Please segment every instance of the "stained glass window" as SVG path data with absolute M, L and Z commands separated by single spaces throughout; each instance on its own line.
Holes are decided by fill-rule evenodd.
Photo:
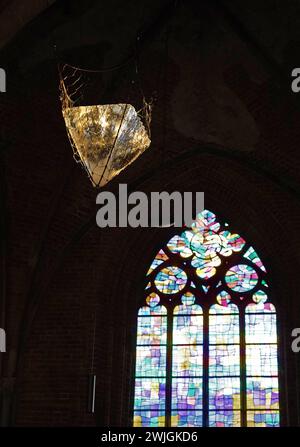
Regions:
M 270 300 L 271 289 L 266 268 L 254 248 L 235 232 L 230 233 L 228 224 L 222 225 L 211 211 L 204 210 L 197 218 L 192 227 L 173 237 L 156 255 L 146 275 L 144 303 L 138 312 L 134 400 L 134 426 L 157 427 L 195 427 L 199 426 L 222 427 L 254 426 L 259 427 L 274 427 L 280 424 L 276 309 Z
M 147 305 L 141 308 L 138 313 L 137 336 L 136 361 L 135 393 L 134 408 L 134 426 L 150 426 L 154 427 L 165 426 L 165 420 L 166 374 L 167 333 L 167 309 L 163 306 L 159 305 L 160 299 L 157 294 L 151 292 L 146 299 Z
M 239 310 L 237 306 L 231 302 L 231 296 L 224 289 L 216 297 L 217 304 L 213 304 L 209 310 L 209 426 L 217 427 L 236 426 L 240 426 L 241 422 L 240 413 L 241 406 L 240 389 L 240 348 Z
M 200 305 L 195 304 L 195 296 L 190 292 L 188 292 L 181 297 L 181 304 L 175 307 L 173 312 L 172 363 L 172 382 L 171 425 L 177 427 L 195 426 L 195 423 L 202 426 L 202 396 L 203 366 L 203 313 Z
M 279 395 L 278 372 L 277 345 L 276 316 L 275 308 L 273 304 L 267 302 L 268 296 L 263 290 L 258 290 L 253 296 L 253 303 L 247 304 L 245 317 L 246 337 L 246 357 L 247 361 L 246 365 L 247 407 L 247 426 L 253 426 L 271 427 L 279 425 Z

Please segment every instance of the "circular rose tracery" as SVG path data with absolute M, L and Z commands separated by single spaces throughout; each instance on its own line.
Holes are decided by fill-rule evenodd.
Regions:
M 239 264 L 230 268 L 227 272 L 225 276 L 225 280 L 228 287 L 234 291 L 239 292 L 246 292 L 253 289 L 256 285 L 258 281 L 258 276 L 256 272 L 253 268 L 248 265 L 244 264 Z

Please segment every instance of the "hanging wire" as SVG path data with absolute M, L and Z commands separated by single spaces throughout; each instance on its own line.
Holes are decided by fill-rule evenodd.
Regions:
M 141 39 L 140 35 L 138 34 L 135 40 L 134 50 L 132 52 L 126 59 L 126 60 L 119 64 L 101 69 L 90 69 L 84 68 L 67 63 L 62 64 L 58 63 L 58 68 L 60 79 L 60 84 L 62 95 L 61 99 L 64 105 L 68 107 L 74 106 L 83 97 L 82 93 L 79 98 L 76 95 L 81 92 L 85 84 L 80 82 L 83 78 L 83 73 L 106 73 L 120 70 L 128 65 L 132 61 L 134 61 L 135 71 L 137 79 L 137 85 L 143 99 L 142 109 L 140 111 L 145 112 L 145 123 L 149 132 L 150 130 L 151 118 L 150 118 L 153 102 L 153 98 L 149 101 L 146 100 L 142 85 L 139 67 L 139 54 L 141 50 L 138 45 Z M 72 82 L 66 82 L 75 76 L 80 73 L 79 77 Z M 66 74 L 67 71 L 72 73 Z M 73 70 L 73 73 L 70 71 Z M 56 52 L 56 45 L 55 50 Z
M 126 60 L 119 64 L 101 69 L 96 70 L 94 69 L 89 69 L 71 65 L 72 64 L 65 63 L 65 65 L 75 70 L 78 70 L 83 72 L 92 73 L 106 73 L 115 71 L 125 67 L 126 66 L 133 60 L 135 56 L 135 51 L 126 58 Z

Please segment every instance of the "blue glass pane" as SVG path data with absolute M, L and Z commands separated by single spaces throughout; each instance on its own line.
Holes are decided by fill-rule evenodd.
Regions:
M 166 373 L 166 346 L 138 346 L 136 352 L 136 377 L 164 377 Z
M 139 317 L 138 320 L 137 343 L 139 345 L 164 344 L 166 344 L 167 324 L 167 317 L 152 316 L 154 317 Z
M 155 281 L 155 285 L 159 291 L 165 294 L 173 294 L 178 292 L 184 288 L 187 281 L 187 276 L 185 272 L 181 269 L 175 266 L 169 266 L 162 269 L 156 276 Z
M 201 427 L 202 425 L 203 416 L 202 415 L 202 411 L 182 410 L 175 410 L 177 411 L 172 411 L 171 416 L 171 426 L 174 427 Z
M 165 307 L 163 306 L 157 306 L 153 307 L 145 306 L 141 308 L 140 307 L 138 314 L 140 316 L 148 316 L 163 315 L 167 315 L 167 311 Z
M 280 423 L 280 418 L 279 411 L 248 411 L 247 414 L 247 426 L 250 427 L 279 427 Z
M 173 377 L 172 382 L 172 408 L 177 409 L 188 410 L 186 409 L 194 410 L 202 408 L 202 392 L 203 394 L 202 385 L 202 379 L 196 378 L 182 378 L 178 379 Z
M 232 267 L 228 270 L 225 276 L 225 280 L 229 288 L 237 292 L 245 292 L 253 289 L 258 281 L 258 276 L 256 272 L 253 268 L 248 265 L 244 264 L 240 264 Z
M 149 409 L 164 410 L 165 408 L 165 394 L 166 390 L 165 383 L 165 379 L 158 379 L 154 378 L 152 379 L 136 379 L 135 384 L 135 393 L 134 408 L 137 410 L 145 410 Z
M 252 377 L 247 379 L 247 409 L 279 409 L 279 398 L 278 377 Z
M 232 410 L 225 410 L 221 409 L 216 411 L 209 411 L 209 426 L 212 427 L 240 427 L 241 425 L 241 416 L 240 411 Z
M 155 410 L 149 410 L 147 411 L 135 411 L 134 414 L 134 427 L 164 427 L 165 425 L 165 413 L 161 411 Z
M 231 410 L 236 410 L 240 409 L 241 402 L 240 389 L 240 378 L 234 378 L 230 377 L 226 378 L 218 378 L 209 378 L 209 408 L 212 410 L 222 409 Z

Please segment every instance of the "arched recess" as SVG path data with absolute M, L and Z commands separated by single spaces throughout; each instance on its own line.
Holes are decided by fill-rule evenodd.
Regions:
M 238 233 L 231 232 L 227 223 L 220 224 L 212 212 L 205 210 L 198 216 L 191 229 L 186 229 L 179 235 L 173 236 L 165 246 L 159 250 L 148 271 L 144 305 L 138 310 L 133 421 L 134 426 L 209 426 L 214 427 L 251 426 L 274 427 L 280 424 L 278 369 L 278 350 L 276 310 L 271 302 L 268 273 L 257 253 Z

